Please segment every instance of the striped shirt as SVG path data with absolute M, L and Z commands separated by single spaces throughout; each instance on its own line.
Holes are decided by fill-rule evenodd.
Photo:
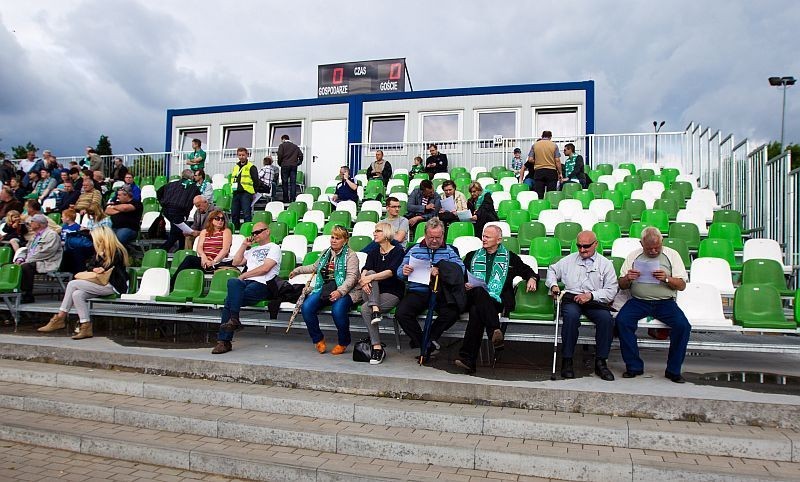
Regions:
M 441 261 L 448 261 L 453 262 L 459 265 L 463 272 L 465 268 L 462 260 L 451 247 L 446 245 L 434 250 L 430 250 L 423 244 L 417 244 L 410 248 L 406 253 L 401 265 L 397 270 L 396 275 L 402 280 L 406 282 L 407 278 L 403 273 L 403 266 L 409 264 L 410 257 L 412 256 L 418 259 L 430 260 L 433 267 Z M 412 291 L 429 292 L 429 285 L 424 285 L 419 283 L 412 282 L 408 284 L 408 290 Z
M 210 259 L 215 259 L 222 249 L 223 245 L 224 230 L 219 230 L 210 235 L 207 230 L 203 246 L 203 253 Z

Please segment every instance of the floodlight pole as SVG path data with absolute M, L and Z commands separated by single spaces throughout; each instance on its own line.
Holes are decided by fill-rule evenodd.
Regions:
M 665 121 L 661 121 L 660 124 L 656 121 L 653 121 L 653 124 L 655 136 L 654 163 L 657 164 L 658 160 L 658 135 L 661 129 L 665 125 Z
M 796 83 L 796 79 L 791 76 L 785 76 L 781 77 L 770 77 L 768 80 L 771 86 L 781 86 L 783 91 L 782 96 L 782 109 L 781 130 L 780 141 L 781 145 L 781 149 L 784 149 L 784 138 L 785 116 L 785 112 L 786 90 L 788 86 L 792 86 Z

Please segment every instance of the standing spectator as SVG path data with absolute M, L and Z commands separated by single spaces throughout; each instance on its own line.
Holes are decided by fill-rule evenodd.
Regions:
M 358 198 L 357 185 L 354 179 L 350 176 L 350 172 L 348 166 L 342 166 L 340 169 L 340 182 L 337 184 L 335 194 L 332 196 L 332 200 L 335 204 L 341 201 L 353 201 L 358 203 Z
M 180 242 L 179 246 L 183 245 L 184 234 L 190 234 L 192 230 L 185 222 L 191 210 L 195 196 L 200 195 L 196 184 L 192 179 L 192 170 L 184 169 L 181 180 L 169 182 L 157 190 L 157 198 L 162 208 L 161 213 L 172 225 L 166 241 L 162 244 L 161 248 L 170 251 L 174 246 L 176 242 Z
M 198 169 L 193 173 L 194 180 L 197 185 L 200 195 L 207 199 L 210 203 L 213 199 L 213 185 L 210 179 L 207 178 L 205 173 L 203 169 Z
M 112 228 L 114 233 L 117 237 L 122 245 L 126 246 L 137 238 L 143 214 L 143 206 L 141 202 L 133 199 L 132 190 L 127 186 L 123 186 L 117 190 L 117 197 L 115 201 L 109 203 L 105 210 L 105 214 L 111 218 Z
M 126 176 L 128 172 L 128 168 L 124 164 L 122 158 L 118 157 L 114 159 L 114 164 L 112 172 L 111 177 L 114 181 L 124 181 Z
M 201 140 L 196 138 L 191 141 L 193 151 L 186 156 L 187 161 L 186 163 L 192 171 L 204 170 L 206 158 L 207 156 L 205 151 L 201 149 Z
M 82 193 L 75 204 L 75 208 L 81 215 L 85 214 L 90 207 L 94 207 L 96 211 L 101 211 L 102 201 L 102 196 L 100 191 L 95 188 L 96 185 L 92 177 L 91 171 L 86 171 L 82 177 Z
M 414 229 L 416 225 L 420 222 L 426 221 L 434 217 L 441 209 L 440 198 L 439 194 L 434 191 L 431 180 L 422 180 L 419 187 L 415 188 L 409 196 L 407 204 L 407 212 L 406 216 L 409 220 L 409 229 Z
M 237 150 L 238 163 L 234 165 L 231 178 L 232 198 L 231 214 L 232 220 L 237 230 L 241 225 L 240 216 L 246 222 L 252 221 L 252 212 L 251 208 L 255 191 L 255 186 L 258 181 L 258 170 L 248 159 L 248 150 L 240 146 Z
M 390 163 L 384 159 L 384 154 L 382 150 L 377 150 L 375 154 L 376 159 L 367 169 L 366 175 L 368 180 L 375 179 L 381 179 L 385 187 L 392 175 L 392 167 Z
M 295 202 L 296 197 L 296 186 L 297 169 L 303 160 L 303 153 L 297 145 L 291 142 L 289 136 L 285 134 L 281 136 L 281 143 L 277 151 L 277 162 L 281 169 L 281 178 L 283 194 L 283 203 Z
M 34 171 L 38 177 L 39 170 L 44 166 L 44 162 L 41 158 L 36 158 L 36 150 L 29 150 L 26 155 L 26 159 L 20 161 L 20 167 L 24 174 L 22 181 L 22 185 L 29 188 L 29 173 Z
M 88 168 L 93 171 L 99 171 L 103 176 L 105 178 L 103 161 L 100 155 L 96 153 L 95 149 L 91 148 L 87 148 Z
M 193 200 L 195 211 L 193 215 L 191 228 L 193 232 L 185 234 L 185 249 L 193 249 L 194 241 L 200 234 L 201 232 L 207 224 L 207 218 L 211 212 L 218 210 L 219 209 L 202 196 L 198 194 Z M 226 215 L 225 225 L 228 225 L 227 217 Z
M 14 197 L 14 193 L 11 187 L 7 186 L 3 186 L 0 189 L 0 218 L 5 218 L 10 210 L 21 212 L 23 209 L 23 203 Z
M 542 134 L 542 137 L 532 145 L 528 155 L 527 161 L 520 170 L 519 178 L 536 192 L 540 200 L 543 199 L 545 191 L 552 191 L 556 190 L 558 181 L 562 176 L 562 168 L 560 160 L 560 153 L 558 147 L 552 140 L 552 131 L 545 130 Z M 525 173 L 527 169 L 527 177 Z
M 435 173 L 444 173 L 448 172 L 448 160 L 446 154 L 440 153 L 437 144 L 430 144 L 428 148 L 430 155 L 426 160 L 425 167 L 425 172 L 429 173 L 429 178 L 433 180 Z
M 263 166 L 259 172 L 259 185 L 258 194 L 254 200 L 254 204 L 262 194 L 270 198 L 271 200 L 275 198 L 277 193 L 277 183 L 280 171 L 277 165 L 273 164 L 273 160 L 270 156 L 266 156 L 263 160 Z
M 35 233 L 25 249 L 19 251 L 16 256 L 15 263 L 21 265 L 22 273 L 20 288 L 22 295 L 21 303 L 31 303 L 35 302 L 33 295 L 34 276 L 38 273 L 45 273 L 58 270 L 62 259 L 62 247 L 60 235 L 48 227 L 48 218 L 42 214 L 38 214 L 30 218 L 29 224 L 31 232 Z
M 14 165 L 10 159 L 3 159 L 0 165 L 0 183 L 5 184 L 9 182 L 11 178 L 16 176 L 16 169 Z

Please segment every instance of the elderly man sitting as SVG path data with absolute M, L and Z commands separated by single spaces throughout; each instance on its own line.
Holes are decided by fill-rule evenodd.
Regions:
M 58 270 L 61 263 L 63 251 L 59 234 L 48 227 L 48 218 L 42 214 L 36 214 L 29 219 L 30 230 L 34 235 L 27 247 L 19 250 L 16 255 L 15 263 L 21 265 L 22 274 L 21 283 L 22 303 L 31 303 L 35 301 L 32 293 L 35 273 L 45 273 Z

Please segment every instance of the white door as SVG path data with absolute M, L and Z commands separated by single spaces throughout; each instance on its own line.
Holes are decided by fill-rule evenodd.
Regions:
M 309 164 L 306 169 L 306 181 L 307 185 L 320 187 L 324 191 L 327 182 L 334 179 L 338 175 L 340 167 L 347 164 L 347 119 L 342 119 L 330 120 L 312 121 L 311 126 L 312 143 L 311 148 L 311 159 L 305 159 Z

